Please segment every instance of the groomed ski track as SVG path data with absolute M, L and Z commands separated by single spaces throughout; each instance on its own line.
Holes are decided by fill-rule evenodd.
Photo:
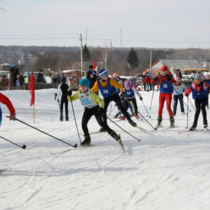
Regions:
M 141 140 L 139 143 L 108 120 L 108 124 L 118 133 L 120 133 L 126 152 L 123 154 L 118 142 L 115 141 L 106 133 L 92 135 L 92 146 L 88 147 L 75 149 L 60 155 L 51 155 L 50 153 L 60 152 L 71 148 L 66 145 L 18 122 L 9 121 L 6 117 L 9 113 L 6 107 L 2 104 L 3 118 L 0 135 L 20 145 L 27 144 L 27 149 L 23 150 L 5 141 L 0 138 L 0 168 L 8 169 L 0 174 L 0 184 L 1 188 L 0 201 L 0 210 L 11 210 L 15 209 L 24 210 L 35 210 L 39 209 L 54 210 L 88 210 L 92 209 L 103 210 L 151 210 L 155 209 L 166 210 L 185 210 L 210 209 L 210 132 L 190 132 L 180 135 L 179 131 L 185 130 L 187 116 L 181 116 L 180 108 L 178 103 L 177 113 L 174 123 L 180 127 L 169 130 L 160 129 L 155 131 L 145 122 L 133 120 L 148 131 L 144 132 L 130 126 L 127 121 L 115 122 Z M 60 122 L 58 105 L 54 98 L 55 89 L 36 91 L 36 125 L 33 124 L 33 109 L 29 107 L 30 101 L 29 91 L 16 90 L 12 91 L 3 91 L 3 93 L 10 98 L 16 110 L 17 118 L 57 137 L 72 144 L 80 142 L 75 128 L 71 106 L 69 103 L 69 122 Z M 142 97 L 151 117 L 146 119 L 155 127 L 157 123 L 158 98 L 159 92 L 155 92 L 151 110 L 149 109 L 152 93 L 141 91 Z M 82 132 L 81 127 L 82 107 L 79 101 L 73 103 L 80 133 Z M 89 123 L 90 132 L 96 131 L 100 128 L 93 116 Z M 163 126 L 169 126 L 169 118 L 165 107 L 163 117 Z M 142 103 L 137 98 L 139 110 L 143 115 L 147 115 Z M 189 126 L 191 126 L 194 115 L 194 109 L 190 106 L 192 111 L 189 115 Z M 198 128 L 202 129 L 202 115 L 200 115 Z M 209 123 L 210 123 L 210 111 L 207 111 Z M 112 116 L 118 111 L 115 107 Z M 190 95 L 190 100 L 193 101 Z

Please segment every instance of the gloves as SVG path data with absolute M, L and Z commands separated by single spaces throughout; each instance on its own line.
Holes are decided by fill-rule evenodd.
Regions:
M 123 91 L 120 96 L 123 101 L 125 97 L 125 93 Z
M 190 94 L 186 93 L 185 96 L 188 97 L 189 95 Z
M 70 96 L 72 95 L 72 90 L 68 90 L 67 95 Z
M 157 81 L 159 79 L 156 77 L 154 77 L 154 81 Z
M 59 99 L 57 99 L 58 104 L 59 103 Z
M 140 98 L 141 102 L 143 99 L 141 96 Z
M 168 76 L 167 81 L 171 81 L 171 78 L 169 77 Z
M 16 118 L 16 114 L 15 113 L 10 115 L 10 120 L 14 120 L 15 122 Z

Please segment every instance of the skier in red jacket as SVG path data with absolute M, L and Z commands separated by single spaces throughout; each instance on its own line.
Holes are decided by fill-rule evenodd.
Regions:
M 150 77 L 148 73 L 144 79 L 145 85 L 145 91 L 148 91 L 149 93 L 150 89 Z
M 15 110 L 10 100 L 4 95 L 0 93 L 0 103 L 2 103 L 6 105 L 8 108 L 10 112 L 10 120 L 15 120 L 16 118 Z M 1 104 L 0 105 L 0 124 L 1 126 L 2 116 Z

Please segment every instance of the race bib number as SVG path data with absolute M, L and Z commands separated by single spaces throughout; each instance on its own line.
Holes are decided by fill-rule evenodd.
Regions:
M 108 94 L 110 92 L 107 90 L 103 90 L 104 95 L 105 94 Z
M 127 92 L 127 95 L 131 95 L 131 92 Z
M 163 84 L 163 88 L 167 88 L 167 84 Z
M 80 99 L 81 102 L 83 106 L 86 106 L 91 105 L 91 102 L 87 96 L 86 98 Z

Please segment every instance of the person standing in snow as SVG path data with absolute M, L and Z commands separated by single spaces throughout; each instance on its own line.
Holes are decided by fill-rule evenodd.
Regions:
M 19 74 L 19 70 L 14 63 L 13 65 L 12 63 L 12 68 L 10 70 L 10 86 L 16 86 L 17 76 Z
M 43 70 L 41 68 L 38 75 L 37 75 L 35 83 L 46 83 L 46 81 L 43 74 Z
M 173 112 L 173 116 L 177 115 L 176 114 L 177 107 L 178 103 L 178 99 L 179 101 L 182 115 L 186 114 L 185 113 L 184 110 L 183 95 L 183 91 L 186 91 L 187 89 L 187 87 L 180 81 L 180 77 L 179 76 L 175 76 L 177 77 L 175 78 L 177 82 L 177 84 L 174 84 L 174 88 L 173 97 L 174 101 Z
M 110 102 L 113 101 L 115 102 L 117 106 L 122 112 L 127 119 L 130 124 L 134 127 L 138 126 L 137 125 L 134 121 L 132 121 L 129 115 L 123 106 L 121 102 L 121 100 L 117 92 L 116 88 L 119 88 L 121 92 L 121 98 L 125 98 L 125 94 L 123 86 L 111 78 L 108 77 L 108 71 L 105 69 L 101 69 L 99 73 L 100 79 L 97 80 L 94 85 L 92 89 L 92 91 L 96 93 L 97 92 L 100 90 L 100 91 L 103 96 L 105 104 L 104 109 L 104 113 L 103 118 L 105 123 L 107 123 L 107 119 L 106 115 L 107 109 L 109 105 Z M 100 132 L 104 131 L 106 131 L 102 128 L 101 128 Z
M 175 79 L 173 79 L 173 77 L 169 72 L 168 67 L 164 65 L 161 69 L 161 75 L 151 80 L 151 83 L 158 82 L 160 82 L 160 88 L 159 103 L 158 116 L 158 120 L 157 127 L 161 126 L 162 120 L 162 113 L 165 101 L 166 101 L 166 105 L 169 116 L 170 124 L 171 128 L 175 126 L 175 123 L 173 115 L 171 108 L 172 95 L 173 91 L 173 87 L 172 82 L 173 84 L 177 84 L 177 83 Z
M 109 133 L 109 135 L 121 144 L 122 144 L 121 140 L 120 135 L 117 135 L 107 124 L 103 122 L 102 118 L 103 112 L 104 114 L 103 108 L 104 110 L 104 103 L 103 99 L 102 99 L 91 90 L 89 89 L 90 83 L 88 79 L 81 79 L 79 83 L 80 87 L 78 91 L 73 95 L 72 96 L 72 91 L 68 91 L 68 100 L 70 101 L 74 101 L 78 99 L 80 99 L 82 105 L 85 109 L 82 118 L 82 128 L 84 133 L 85 139 L 81 143 L 82 147 L 84 145 L 89 145 L 91 142 L 91 140 L 87 125 L 91 117 L 94 115 L 98 123 L 103 129 Z
M 70 86 L 66 84 L 66 78 L 64 77 L 62 78 L 62 82 L 58 87 L 58 97 L 57 102 L 59 103 L 60 109 L 60 121 L 63 121 L 63 106 L 65 103 L 65 115 L 66 113 L 65 118 L 67 122 L 69 120 L 68 111 L 68 104 L 67 93 L 69 88 L 70 90 Z
M 94 71 L 94 69 L 92 65 L 89 66 L 89 71 L 87 73 L 86 78 L 89 80 L 90 84 L 89 88 L 91 89 L 94 85 L 96 81 L 97 76 L 96 75 Z
M 134 115 L 136 119 L 139 119 L 138 112 L 137 104 L 135 96 L 135 94 L 136 94 L 142 102 L 143 99 L 138 91 L 133 87 L 131 87 L 131 84 L 129 80 L 128 80 L 124 82 L 125 90 L 124 88 L 125 92 L 125 99 L 124 97 L 125 105 L 125 110 L 127 110 L 130 103 L 132 103 L 134 107 L 135 112 Z M 123 120 L 125 120 L 125 116 L 124 116 L 120 118 Z
M 196 73 L 195 75 L 193 84 L 190 86 L 184 94 L 187 98 L 192 91 L 192 96 L 195 101 L 196 112 L 195 113 L 194 120 L 193 124 L 190 129 L 192 131 L 196 129 L 198 120 L 200 113 L 201 109 L 202 111 L 203 119 L 203 123 L 204 129 L 208 127 L 207 117 L 206 108 L 205 108 L 207 105 L 209 92 L 210 90 L 210 85 L 202 81 L 202 77 L 200 73 Z
M 150 89 L 150 79 L 149 72 L 144 79 L 145 85 L 145 91 L 148 91 L 149 93 Z
M 4 95 L 0 93 L 0 125 L 1 127 L 2 117 L 1 103 L 5 104 L 8 108 L 10 112 L 10 120 L 16 120 L 16 117 L 15 110 L 10 100 Z
M 210 84 L 210 74 L 206 74 L 204 82 L 208 84 L 209 86 Z M 209 96 L 208 96 L 207 108 L 209 111 Z

